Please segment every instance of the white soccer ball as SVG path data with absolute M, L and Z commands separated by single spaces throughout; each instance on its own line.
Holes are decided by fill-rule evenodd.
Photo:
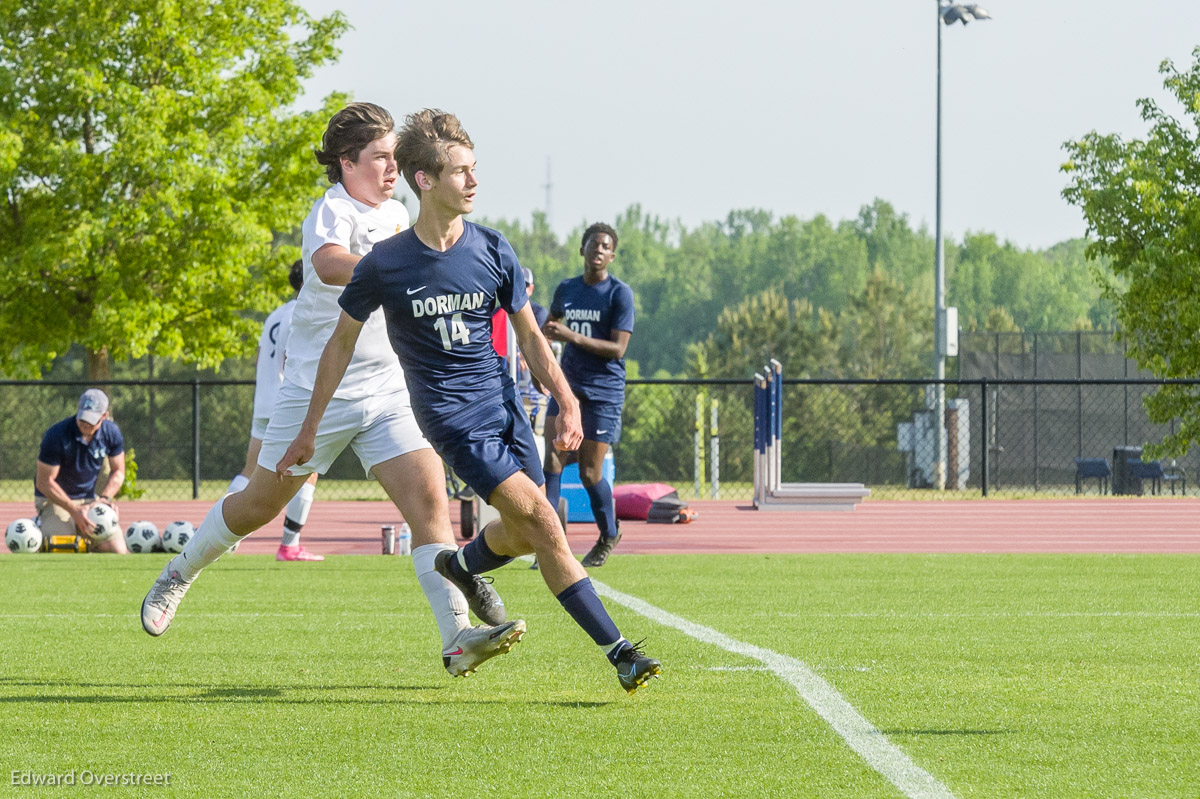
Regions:
M 15 520 L 8 525 L 6 530 L 5 541 L 9 550 L 16 554 L 26 554 L 38 552 L 42 544 L 43 538 L 41 531 L 33 520 L 26 518 L 21 518 Z
M 116 514 L 111 507 L 103 503 L 96 503 L 89 508 L 86 515 L 88 519 L 93 525 L 93 540 L 98 543 L 109 540 L 119 530 Z
M 187 521 L 175 521 L 168 524 L 164 529 L 162 535 L 162 546 L 166 551 L 174 553 L 182 552 L 185 546 L 195 533 L 193 525 Z
M 149 553 L 161 548 L 162 542 L 158 529 L 151 521 L 138 521 L 130 525 L 125 532 L 125 538 L 128 549 L 134 553 Z

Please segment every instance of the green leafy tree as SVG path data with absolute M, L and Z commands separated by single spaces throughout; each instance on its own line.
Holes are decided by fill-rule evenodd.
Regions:
M 772 358 L 778 359 L 789 368 L 789 377 L 811 377 L 830 376 L 836 365 L 841 334 L 837 318 L 829 312 L 814 308 L 807 300 L 788 301 L 779 291 L 769 289 L 721 312 L 714 330 L 704 342 L 694 346 L 689 359 L 691 375 L 721 378 L 748 378 Z
M 1179 101 L 1187 118 L 1174 118 L 1151 99 L 1138 100 L 1142 117 L 1150 127 L 1147 138 L 1125 140 L 1116 135 L 1093 132 L 1065 145 L 1070 157 L 1062 168 L 1071 181 L 1063 193 L 1067 200 L 1082 209 L 1093 239 L 1086 249 L 1090 259 L 1107 259 L 1106 295 L 1114 305 L 1130 355 L 1145 369 L 1165 378 L 1191 378 L 1200 375 L 1200 349 L 1195 344 L 1200 331 L 1200 135 L 1200 51 L 1198 47 L 1188 68 L 1180 71 L 1168 60 L 1159 67 L 1167 90 Z M 1178 454 L 1200 441 L 1200 396 L 1191 386 L 1167 386 L 1145 401 L 1149 417 L 1162 424 L 1176 417 L 1181 421 L 1175 432 L 1164 439 L 1162 452 Z
M 5 275 L 4 313 L 0 317 L 0 372 L 33 376 L 76 342 L 89 350 L 89 378 L 105 379 L 110 362 L 151 353 L 209 367 L 252 348 L 258 324 L 243 313 L 276 305 L 286 282 L 286 265 L 298 255 L 296 248 L 276 245 L 276 234 L 297 227 L 321 186 L 312 153 L 327 119 L 344 98 L 330 97 L 321 111 L 295 114 L 285 110 L 300 96 L 302 80 L 336 57 L 335 40 L 347 27 L 340 13 L 314 20 L 292 0 L 209 0 L 180 4 L 130 0 L 57 2 L 0 5 L 0 177 L 6 208 L 0 216 L 0 267 Z
M 1002 306 L 998 306 L 990 310 L 987 315 L 985 330 L 991 332 L 1021 332 L 1021 328 L 1016 322 L 1012 315 L 1007 309 Z
M 847 332 L 841 359 L 843 376 L 870 378 L 905 378 L 927 374 L 930 368 L 933 332 L 928 305 L 881 269 L 876 267 L 862 291 L 851 296 L 847 309 L 841 314 L 841 325 Z
M 872 268 L 880 268 L 911 290 L 922 296 L 934 297 L 934 264 L 935 252 L 933 236 L 925 229 L 914 230 L 909 224 L 907 215 L 898 214 L 890 204 L 877 198 L 873 203 L 862 207 L 854 224 L 855 233 L 866 246 L 868 262 Z M 950 262 L 954 256 L 950 253 Z

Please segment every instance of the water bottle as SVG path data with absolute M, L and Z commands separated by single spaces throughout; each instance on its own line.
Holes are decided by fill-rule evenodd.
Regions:
M 403 556 L 410 556 L 412 539 L 411 529 L 407 522 L 401 524 L 397 538 L 396 554 Z
M 396 531 L 394 526 L 385 524 L 382 528 L 382 554 L 387 555 L 391 555 L 395 553 L 396 537 Z

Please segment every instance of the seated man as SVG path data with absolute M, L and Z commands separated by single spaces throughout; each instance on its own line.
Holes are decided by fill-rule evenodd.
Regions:
M 93 524 L 86 518 L 87 510 L 98 502 L 107 504 L 116 511 L 113 498 L 124 482 L 125 461 L 123 436 L 117 425 L 109 418 L 109 399 L 103 391 L 92 388 L 81 394 L 75 416 L 66 418 L 49 428 L 43 436 L 37 460 L 35 483 L 35 506 L 44 541 L 48 543 L 52 535 L 80 535 L 87 539 L 93 551 L 128 554 L 123 534 L 117 534 L 105 542 L 93 543 Z M 106 456 L 109 462 L 109 475 L 99 495 L 95 494 L 96 483 Z

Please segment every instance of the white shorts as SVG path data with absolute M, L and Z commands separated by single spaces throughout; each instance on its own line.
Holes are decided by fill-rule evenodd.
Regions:
M 292 467 L 292 474 L 325 473 L 349 444 L 354 450 L 369 478 L 373 466 L 409 452 L 431 447 L 421 433 L 413 415 L 406 390 L 394 393 L 350 400 L 335 398 L 331 400 L 318 427 L 314 455 L 307 463 Z M 263 435 L 257 464 L 272 471 L 300 430 L 311 400 L 311 392 L 285 381 L 279 392 L 270 420 Z
M 270 418 L 267 416 L 255 416 L 252 421 L 251 437 L 256 439 L 263 440 Z

